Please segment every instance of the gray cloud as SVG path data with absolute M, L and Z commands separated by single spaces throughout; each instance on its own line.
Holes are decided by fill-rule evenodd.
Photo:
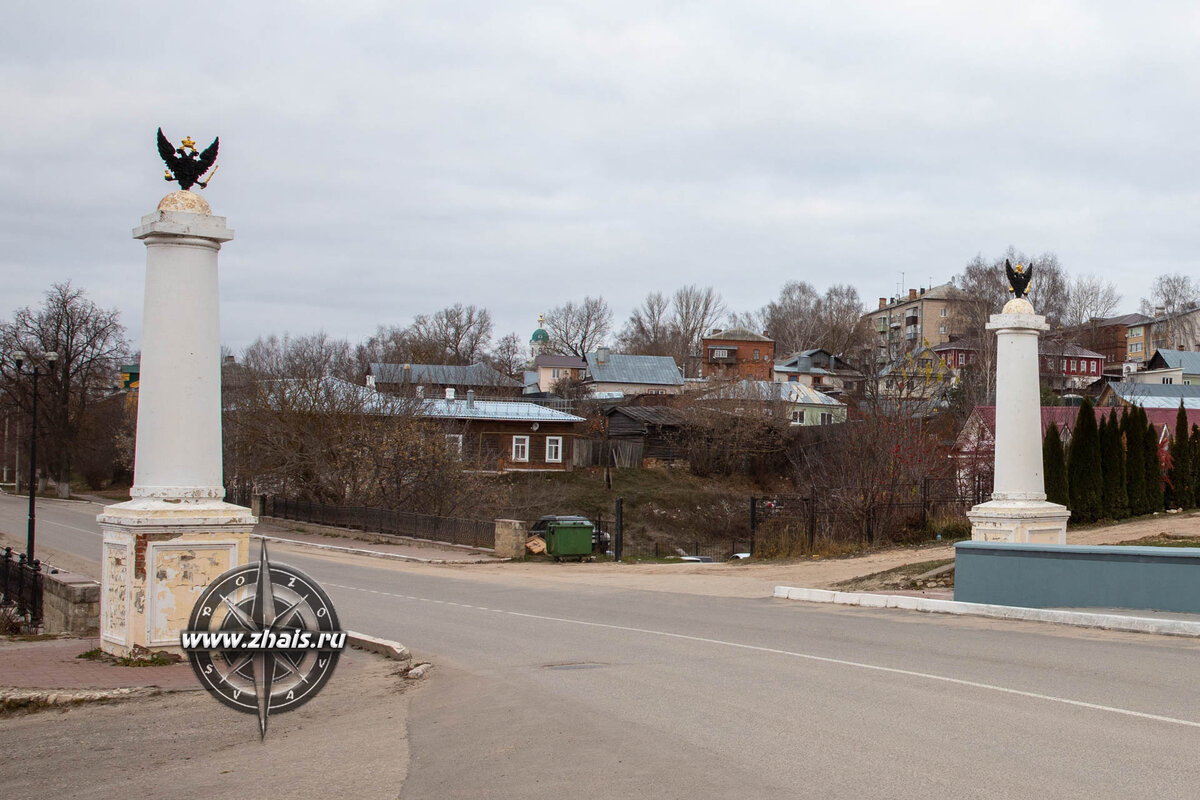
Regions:
M 139 330 L 144 254 L 128 232 L 167 190 L 152 142 L 158 124 L 174 139 L 222 137 L 221 169 L 206 196 L 239 235 L 222 253 L 223 332 L 234 348 L 268 332 L 324 330 L 354 339 L 456 301 L 487 305 L 502 332 L 530 333 L 539 312 L 568 299 L 603 292 L 621 318 L 647 291 L 695 282 L 715 285 L 735 310 L 762 305 L 788 279 L 854 283 L 866 299 L 894 292 L 902 272 L 909 286 L 944 281 L 976 253 L 1055 250 L 1068 269 L 1114 279 L 1131 310 L 1156 272 L 1193 271 L 1197 102 L 1196 8 L 1179 2 L 1134 10 L 1118 4 L 924 4 L 918 10 L 891 3 L 602 4 L 352 3 L 325 4 L 20 5 L 0 35 L 0 99 L 11 118 L 0 132 L 0 257 L 6 290 L 0 314 L 37 301 L 51 281 L 71 278 L 102 304 L 119 306 L 133 334 Z

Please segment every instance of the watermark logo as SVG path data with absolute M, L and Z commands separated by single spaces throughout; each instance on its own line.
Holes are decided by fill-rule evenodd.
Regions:
M 265 737 L 270 713 L 292 711 L 316 695 L 332 674 L 346 640 L 329 597 L 317 583 L 300 570 L 286 565 L 269 563 L 266 545 L 263 541 L 259 562 L 232 568 L 217 578 L 202 594 L 193 609 L 187 630 L 181 631 L 181 644 L 202 684 L 225 705 L 258 716 L 260 736 Z

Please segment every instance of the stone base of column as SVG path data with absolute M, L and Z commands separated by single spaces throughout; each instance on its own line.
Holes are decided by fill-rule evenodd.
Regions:
M 106 507 L 98 517 L 103 534 L 100 635 L 103 652 L 124 657 L 158 650 L 181 655 L 179 632 L 186 628 L 193 607 L 200 593 L 220 574 L 249 560 L 250 532 L 257 521 L 246 508 L 214 500 L 192 502 L 142 498 Z
M 997 542 L 1051 544 L 1066 545 L 1066 525 L 1071 513 L 1065 506 L 1040 500 L 994 500 L 973 507 L 967 514 L 972 524 L 972 540 Z

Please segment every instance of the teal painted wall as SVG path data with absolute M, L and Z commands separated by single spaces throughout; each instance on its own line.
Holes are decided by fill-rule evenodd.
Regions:
M 1119 608 L 1200 613 L 1200 548 L 1114 547 L 1009 544 L 971 541 L 956 543 L 955 600 L 970 602 L 1037 608 Z

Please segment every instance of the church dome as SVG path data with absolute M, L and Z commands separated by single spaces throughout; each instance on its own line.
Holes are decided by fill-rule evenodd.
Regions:
M 549 335 L 543 328 L 539 328 L 533 332 L 530 342 L 531 344 L 538 343 L 545 343 L 549 341 Z

